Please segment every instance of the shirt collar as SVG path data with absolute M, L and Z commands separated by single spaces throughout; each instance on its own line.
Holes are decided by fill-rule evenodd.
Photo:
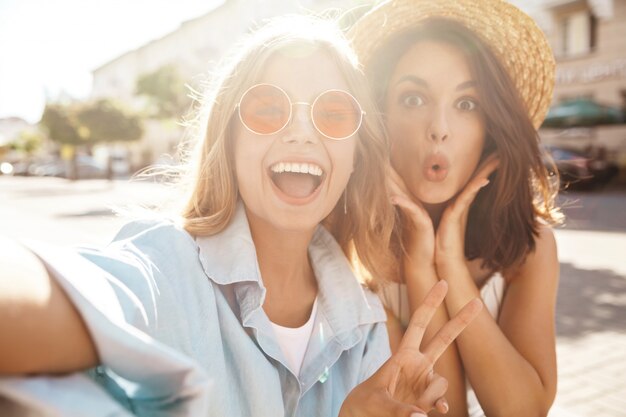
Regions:
M 386 315 L 379 299 L 365 288 L 357 279 L 350 264 L 341 248 L 332 235 L 323 226 L 319 226 L 314 235 L 309 248 L 309 254 L 318 284 L 320 310 L 324 315 L 334 334 L 338 336 L 343 344 L 348 345 L 356 343 L 353 339 L 355 335 L 350 335 L 350 331 L 362 324 L 371 324 L 386 320 Z
M 318 284 L 319 314 L 323 314 L 331 327 L 332 333 L 340 337 L 362 324 L 385 321 L 386 316 L 381 303 L 358 282 L 345 255 L 331 233 L 320 225 L 316 230 L 309 246 L 309 254 Z M 225 285 L 245 282 L 252 285 L 245 285 L 245 297 L 239 300 L 243 320 L 262 305 L 265 294 L 256 256 L 256 252 L 243 204 L 239 203 L 229 225 L 221 232 L 215 235 L 197 238 L 200 261 L 209 279 L 220 285 Z M 347 339 L 343 341 L 348 344 L 353 342 Z
M 255 249 L 243 204 L 239 203 L 230 222 L 220 233 L 210 236 L 199 237 L 196 239 L 199 247 L 199 257 L 206 274 L 214 282 L 221 285 L 226 285 L 244 281 L 249 281 L 261 283 L 261 279 Z

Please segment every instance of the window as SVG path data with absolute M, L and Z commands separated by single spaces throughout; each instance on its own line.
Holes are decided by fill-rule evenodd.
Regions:
M 582 10 L 563 16 L 560 20 L 559 29 L 560 33 L 560 51 L 562 56 L 573 56 L 587 54 L 595 47 L 596 39 L 595 33 L 596 29 L 596 18 L 591 14 L 589 10 Z

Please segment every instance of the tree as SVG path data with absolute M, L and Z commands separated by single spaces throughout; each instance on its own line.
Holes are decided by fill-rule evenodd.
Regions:
M 187 89 L 183 80 L 176 66 L 172 65 L 165 65 L 155 71 L 139 76 L 136 83 L 136 94 L 148 97 L 156 109 L 151 116 L 156 118 L 178 118 L 182 116 L 190 104 L 190 100 L 187 96 Z
M 128 111 L 114 101 L 107 99 L 101 99 L 94 102 L 84 104 L 77 110 L 77 118 L 81 126 L 87 133 L 90 144 L 105 142 L 128 141 L 133 141 L 139 139 L 143 133 L 143 128 L 140 118 L 136 115 Z
M 51 140 L 60 144 L 77 146 L 87 144 L 88 140 L 88 132 L 82 129 L 78 121 L 75 106 L 55 103 L 47 103 L 40 122 L 46 129 Z
M 47 130 L 51 140 L 61 145 L 70 145 L 72 148 L 62 147 L 68 156 L 63 158 L 70 161 L 70 179 L 77 179 L 78 172 L 75 148 L 83 146 L 89 147 L 99 142 L 131 141 L 139 139 L 143 133 L 141 121 L 138 116 L 127 111 L 113 101 L 106 99 L 102 99 L 93 102 L 66 104 L 47 104 L 41 119 L 41 123 Z
M 30 129 L 21 131 L 17 138 L 10 143 L 10 147 L 14 150 L 30 156 L 36 152 L 41 146 L 43 142 L 43 136 L 41 132 L 37 130 Z

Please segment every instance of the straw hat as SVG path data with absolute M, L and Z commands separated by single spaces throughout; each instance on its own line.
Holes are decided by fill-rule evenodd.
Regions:
M 555 75 L 555 63 L 552 51 L 544 34 L 529 16 L 514 6 L 502 0 L 390 0 L 382 3 L 360 18 L 349 31 L 349 36 L 363 65 L 368 66 L 375 52 L 395 35 L 413 27 L 430 18 L 440 18 L 449 19 L 462 24 L 473 32 L 492 49 L 514 82 L 521 97 L 525 103 L 531 120 L 536 129 L 540 126 L 546 115 L 551 101 Z

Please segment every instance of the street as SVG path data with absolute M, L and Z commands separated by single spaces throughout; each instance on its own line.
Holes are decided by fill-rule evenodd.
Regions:
M 626 416 L 626 189 L 611 189 L 582 193 L 565 193 L 560 197 L 567 219 L 566 225 L 556 230 L 561 272 L 557 311 L 557 347 L 559 370 L 559 385 L 556 403 L 561 410 L 574 416 Z M 99 180 L 71 182 L 54 178 L 28 178 L 0 176 L 0 234 L 20 239 L 35 239 L 62 245 L 104 245 L 114 236 L 118 228 L 128 220 L 115 215 L 113 209 L 131 205 L 139 205 L 150 208 L 161 201 L 170 192 L 163 186 L 148 182 L 131 182 Z

